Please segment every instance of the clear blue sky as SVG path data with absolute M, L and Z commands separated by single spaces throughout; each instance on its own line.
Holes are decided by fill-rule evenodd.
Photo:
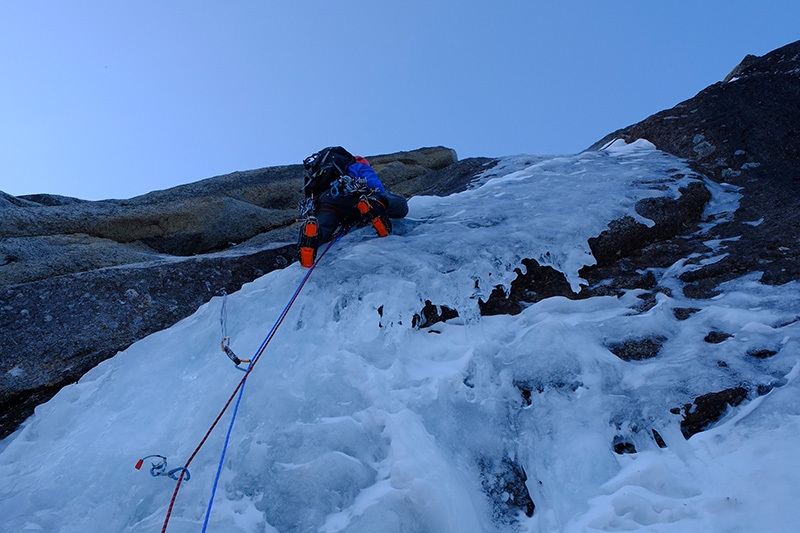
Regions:
M 800 38 L 800 2 L 794 0 L 756 2 L 736 0 L 672 1 L 417 0 L 391 1 L 254 0 L 226 1 L 110 0 L 30 1 L 0 0 L 0 190 L 16 195 L 44 192 L 90 199 L 125 198 L 234 171 L 295 163 L 324 145 L 339 144 L 366 156 L 441 144 L 455 149 L 460 158 L 528 153 L 576 153 L 611 131 L 673 106 L 723 78 L 748 53 L 761 55 Z

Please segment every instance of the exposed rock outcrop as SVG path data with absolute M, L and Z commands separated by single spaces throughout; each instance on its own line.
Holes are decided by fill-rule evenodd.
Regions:
M 733 220 L 715 227 L 715 239 L 739 238 L 725 242 L 723 251 L 729 254 L 723 260 L 686 275 L 684 280 L 692 284 L 692 295 L 711 296 L 719 283 L 752 271 L 763 272 L 762 283 L 781 284 L 800 278 L 800 202 L 796 193 L 800 185 L 800 96 L 800 40 L 760 57 L 749 55 L 724 80 L 705 89 L 693 98 L 610 135 L 594 146 L 599 146 L 614 138 L 633 139 L 646 138 L 662 150 L 691 161 L 697 171 L 719 182 L 739 187 L 742 198 Z
M 625 289 L 642 288 L 655 291 L 664 290 L 647 284 L 640 272 L 651 267 L 665 267 L 693 253 L 709 255 L 704 241 L 725 240 L 716 254 L 727 254 L 722 260 L 705 265 L 682 276 L 687 285 L 683 292 L 688 296 L 703 298 L 715 296 L 718 284 L 751 272 L 761 272 L 763 283 L 780 284 L 800 278 L 800 201 L 795 193 L 800 185 L 800 98 L 800 45 L 800 40 L 761 57 L 749 56 L 723 81 L 708 87 L 692 98 L 641 122 L 610 134 L 589 148 L 597 150 L 619 137 L 629 142 L 642 138 L 649 140 L 659 149 L 686 160 L 695 171 L 717 182 L 737 187 L 742 197 L 733 219 L 714 226 L 711 234 L 700 232 L 698 226 L 710 192 L 699 182 L 686 189 L 679 199 L 651 199 L 637 203 L 636 212 L 657 222 L 653 228 L 648 228 L 630 219 L 615 220 L 604 233 L 588 242 L 598 263 L 579 272 L 590 286 L 575 295 L 561 276 L 543 271 L 535 260 L 529 259 L 525 275 L 520 271 L 508 294 L 498 290 L 481 306 L 484 314 L 519 312 L 524 305 L 558 293 L 569 298 L 579 298 L 602 294 L 619 294 Z
M 721 418 L 728 409 L 739 405 L 748 397 L 748 391 L 742 387 L 737 387 L 717 392 L 710 393 L 697 397 L 692 404 L 688 404 L 683 407 L 683 419 L 680 424 L 681 430 L 685 438 L 689 438 L 693 435 L 702 431 Z M 677 414 L 681 413 L 680 408 L 674 408 L 673 412 Z
M 301 164 L 233 173 L 124 200 L 86 201 L 52 195 L 35 195 L 16 198 L 5 194 L 0 198 L 3 220 L 0 237 L 0 285 L 16 284 L 108 266 L 158 259 L 159 254 L 171 256 L 191 256 L 224 250 L 258 236 L 288 227 L 295 222 L 304 172 Z M 396 193 L 406 195 L 448 193 L 462 184 L 452 183 L 453 171 L 437 176 L 429 175 L 458 163 L 455 151 L 439 147 L 372 157 L 372 162 L 385 184 Z M 489 159 L 463 161 L 458 169 L 474 166 L 476 174 Z

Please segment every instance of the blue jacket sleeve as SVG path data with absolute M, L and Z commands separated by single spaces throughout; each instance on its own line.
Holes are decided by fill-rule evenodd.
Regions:
M 384 196 L 387 194 L 386 190 L 378 175 L 371 166 L 361 163 L 352 163 L 347 170 L 349 176 L 356 178 L 365 178 L 367 182 L 367 186 L 371 188 L 376 189 Z

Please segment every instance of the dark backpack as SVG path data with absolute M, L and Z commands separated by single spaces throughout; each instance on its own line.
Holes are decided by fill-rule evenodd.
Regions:
M 306 197 L 313 196 L 318 196 L 329 189 L 334 181 L 347 174 L 347 168 L 355 162 L 355 157 L 339 145 L 335 147 L 328 147 L 304 159 L 304 166 L 308 174 L 302 189 Z

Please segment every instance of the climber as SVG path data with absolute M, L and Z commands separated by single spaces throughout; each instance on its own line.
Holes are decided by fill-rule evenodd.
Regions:
M 301 263 L 304 267 L 310 267 L 315 260 L 317 248 L 330 240 L 339 226 L 354 224 L 371 224 L 381 238 L 392 232 L 391 218 L 397 219 L 405 217 L 408 212 L 407 200 L 401 196 L 390 193 L 386 190 L 378 175 L 366 159 L 360 156 L 354 156 L 342 147 L 328 147 L 305 158 L 304 164 L 307 174 L 303 188 L 305 199 L 300 206 L 301 216 L 303 220 L 300 235 L 299 252 Z

